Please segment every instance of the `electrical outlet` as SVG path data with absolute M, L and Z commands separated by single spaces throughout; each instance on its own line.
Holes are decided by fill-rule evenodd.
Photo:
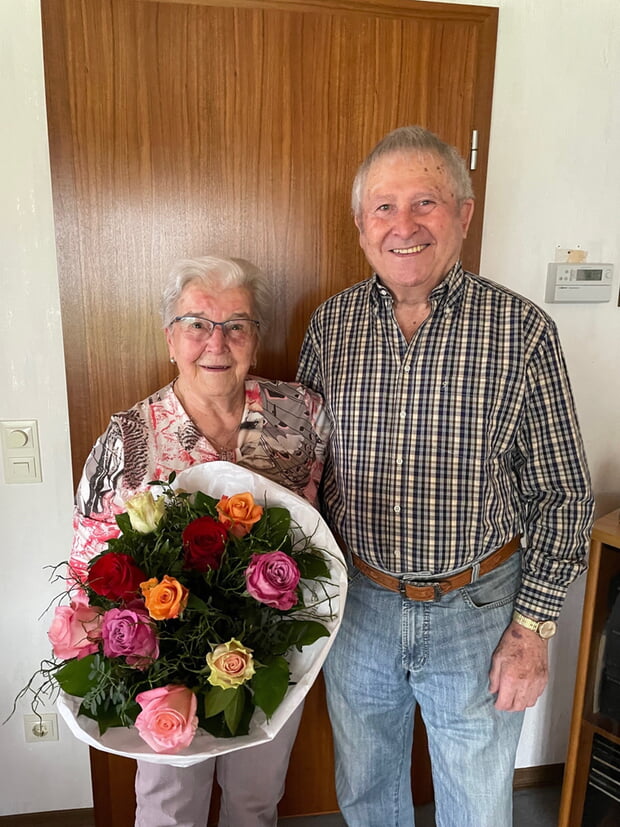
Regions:
M 58 728 L 57 717 L 55 713 L 46 713 L 41 715 L 31 714 L 23 715 L 24 724 L 25 738 L 26 742 L 58 741 Z

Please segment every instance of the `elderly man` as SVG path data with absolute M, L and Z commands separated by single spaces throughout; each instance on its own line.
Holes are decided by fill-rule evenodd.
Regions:
M 475 206 L 467 167 L 455 150 L 421 127 L 403 127 L 385 136 L 360 167 L 353 187 L 353 212 L 361 244 L 375 275 L 330 298 L 314 314 L 302 347 L 298 379 L 324 395 L 334 423 L 323 493 L 324 513 L 350 553 L 351 583 L 342 627 L 325 666 L 329 709 L 335 737 L 338 802 L 348 825 L 359 827 L 402 827 L 414 824 L 410 772 L 414 709 L 419 704 L 427 728 L 435 791 L 437 824 L 443 827 L 506 827 L 512 823 L 512 773 L 525 708 L 534 705 L 547 683 L 547 648 L 569 584 L 583 571 L 592 514 L 589 476 L 556 327 L 534 303 L 499 285 L 463 270 L 459 257 Z

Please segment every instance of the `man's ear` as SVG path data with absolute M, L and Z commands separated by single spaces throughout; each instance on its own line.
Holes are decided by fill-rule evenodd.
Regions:
M 467 236 L 468 231 L 474 212 L 475 204 L 474 199 L 468 198 L 463 200 L 460 206 L 459 211 L 464 240 Z

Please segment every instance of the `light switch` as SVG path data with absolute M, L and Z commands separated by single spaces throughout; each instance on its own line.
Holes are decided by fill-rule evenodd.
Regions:
M 42 481 L 37 422 L 36 420 L 22 420 L 18 421 L 0 421 L 0 432 L 2 440 L 2 448 L 5 479 L 6 484 L 21 483 L 34 483 Z
M 12 449 L 20 449 L 26 447 L 31 437 L 30 429 L 11 429 L 7 435 L 7 439 L 8 447 Z
M 34 457 L 25 457 L 20 459 L 14 458 L 9 458 L 10 476 L 13 482 L 28 482 L 36 480 L 36 465 Z

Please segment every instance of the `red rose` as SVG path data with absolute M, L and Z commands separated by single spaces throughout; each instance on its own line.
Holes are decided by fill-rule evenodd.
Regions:
M 131 556 L 123 553 L 110 552 L 100 557 L 90 566 L 87 577 L 87 584 L 94 592 L 111 600 L 129 600 L 139 594 L 140 583 L 146 580 L 147 576 L 137 565 Z
M 184 567 L 202 572 L 212 569 L 219 569 L 227 538 L 227 532 L 223 525 L 210 516 L 203 516 L 189 523 L 183 531 L 182 538 L 184 553 Z

